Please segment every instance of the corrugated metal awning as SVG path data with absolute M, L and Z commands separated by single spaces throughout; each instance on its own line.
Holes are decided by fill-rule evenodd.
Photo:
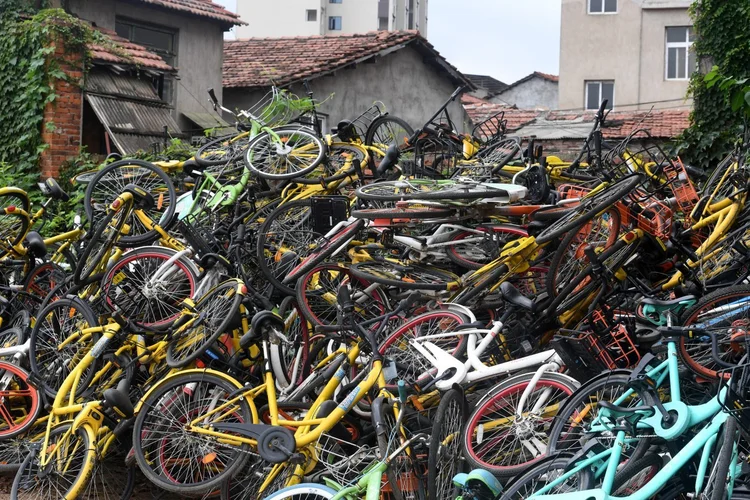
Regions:
M 214 114 L 209 113 L 191 112 L 184 112 L 183 115 L 202 129 L 223 128 L 231 128 L 230 124 L 221 118 Z
M 141 149 L 147 151 L 152 143 L 161 141 L 164 136 L 164 126 L 171 136 L 183 136 L 181 131 L 171 114 L 171 109 L 164 105 L 150 102 L 126 100 L 120 98 L 87 93 L 86 98 L 100 121 L 121 153 L 126 154 L 133 153 Z
M 162 102 L 151 82 L 143 78 L 138 78 L 115 74 L 110 71 L 92 71 L 87 75 L 85 85 L 86 91 L 95 94 L 103 94 L 120 97 L 157 102 L 162 103 Z

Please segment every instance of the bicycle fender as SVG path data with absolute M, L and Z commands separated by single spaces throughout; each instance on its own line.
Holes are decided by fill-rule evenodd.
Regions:
M 223 379 L 233 385 L 238 389 L 243 389 L 244 386 L 238 381 L 225 373 L 211 369 L 197 369 L 180 370 L 165 377 L 153 386 L 140 398 L 135 407 L 134 411 L 134 415 L 137 415 L 144 401 L 155 391 L 168 381 L 180 375 L 187 374 L 209 374 Z

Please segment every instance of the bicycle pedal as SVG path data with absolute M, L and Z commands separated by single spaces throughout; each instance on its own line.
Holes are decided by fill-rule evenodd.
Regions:
M 303 465 L 306 463 L 307 459 L 303 453 L 293 453 L 288 460 L 288 462 L 294 465 Z

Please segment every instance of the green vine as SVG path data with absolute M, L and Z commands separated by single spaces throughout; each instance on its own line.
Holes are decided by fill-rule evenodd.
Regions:
M 703 66 L 716 65 L 716 73 L 731 75 L 739 80 L 750 76 L 750 30 L 746 29 L 750 22 L 750 3 L 745 0 L 698 0 L 692 5 L 691 10 L 697 37 L 693 47 Z M 731 99 L 727 99 L 726 89 L 719 85 L 710 85 L 702 73 L 696 71 L 691 80 L 690 91 L 694 99 L 694 109 L 691 115 L 691 126 L 680 137 L 679 153 L 684 160 L 694 165 L 710 168 L 731 149 L 744 116 L 737 112 L 739 108 Z

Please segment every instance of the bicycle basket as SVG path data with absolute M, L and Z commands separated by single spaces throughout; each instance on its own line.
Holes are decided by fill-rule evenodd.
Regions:
M 561 358 L 566 367 L 573 377 L 581 381 L 589 380 L 603 371 L 615 369 L 616 365 L 594 332 L 561 329 L 550 342 L 551 346 Z
M 377 461 L 377 449 L 367 446 L 360 446 L 344 439 L 322 433 L 315 446 L 315 451 L 318 463 L 326 469 L 327 475 L 342 485 L 347 485 L 355 481 L 366 472 L 369 466 Z
M 203 256 L 207 254 L 221 252 L 221 246 L 210 229 L 204 225 L 200 224 L 196 224 L 198 217 L 190 215 L 178 221 L 177 225 L 177 229 L 183 237 L 186 242 L 191 246 L 198 256 Z
M 652 199 L 645 208 L 644 206 L 637 215 L 637 224 L 639 228 L 646 232 L 663 241 L 668 241 L 670 237 L 672 229 L 672 212 L 670 208 L 661 202 L 654 199 Z
M 479 122 L 472 130 L 472 136 L 488 142 L 504 137 L 506 132 L 507 120 L 504 119 L 505 111 L 500 111 Z
M 563 184 L 558 187 L 558 191 L 560 195 L 560 199 L 566 200 L 567 199 L 578 199 L 582 198 L 588 194 L 591 190 L 591 189 L 571 184 Z
M 670 188 L 674 195 L 681 212 L 688 217 L 700 199 L 695 188 L 687 173 L 681 160 L 678 157 L 677 160 L 673 161 L 668 165 L 664 167 L 663 171 L 668 180 Z
M 277 127 L 289 123 L 296 117 L 304 114 L 310 111 L 313 107 L 313 102 L 309 97 L 301 98 L 294 94 L 288 91 L 273 87 L 270 91 L 254 105 L 244 111 L 254 120 L 267 127 Z
M 719 398 L 722 408 L 737 419 L 740 425 L 745 432 L 750 431 L 750 407 L 748 401 L 750 398 L 750 364 L 737 365 L 738 366 L 717 371 L 720 383 L 718 389 L 719 394 L 726 389 L 726 395 L 723 401 Z M 747 345 L 749 337 L 745 336 L 745 344 Z

